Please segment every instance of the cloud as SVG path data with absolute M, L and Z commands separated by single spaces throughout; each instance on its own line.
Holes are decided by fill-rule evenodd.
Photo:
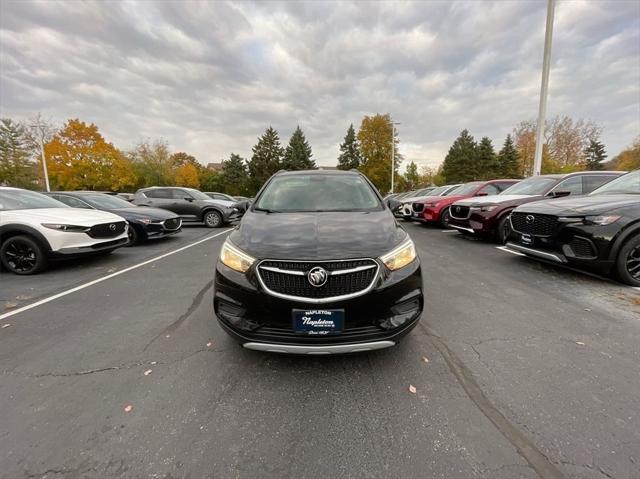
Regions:
M 232 151 L 249 158 L 252 145 L 268 125 L 276 127 L 285 143 L 297 124 L 306 132 L 318 164 L 335 165 L 339 146 L 350 122 L 358 126 L 363 115 L 388 112 L 402 124 L 398 126 L 403 156 L 422 165 L 437 165 L 461 129 L 468 128 L 475 137 L 490 136 L 497 146 L 520 120 L 535 118 L 537 112 L 545 17 L 545 2 L 506 1 L 482 2 L 259 2 L 255 3 L 183 2 L 51 2 L 3 1 L 0 22 L 0 114 L 21 119 L 39 111 L 61 123 L 74 116 L 97 124 L 107 139 L 125 150 L 144 137 L 164 137 L 174 150 L 188 151 L 204 163 L 228 157 Z M 606 2 L 577 1 L 557 3 L 548 113 L 590 118 L 603 127 L 603 140 L 613 156 L 640 134 L 640 4 L 633 0 Z

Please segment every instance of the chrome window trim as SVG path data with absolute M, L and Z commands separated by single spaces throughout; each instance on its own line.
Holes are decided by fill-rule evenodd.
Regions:
M 315 260 L 289 260 L 267 259 L 261 260 L 256 267 L 256 275 L 260 284 L 264 291 L 273 296 L 280 298 L 298 302 L 304 302 L 316 304 L 320 304 L 351 299 L 365 294 L 373 289 L 378 279 L 380 271 L 380 264 L 374 258 L 353 258 L 349 259 Z M 329 297 L 325 298 L 312 298 L 299 296 L 295 296 L 276 292 L 268 288 L 261 277 L 260 270 L 262 263 L 271 261 L 278 262 L 307 263 L 326 263 L 339 262 L 362 261 L 365 260 L 373 261 L 374 265 L 367 265 L 365 269 L 377 268 L 372 281 L 365 289 L 349 294 Z M 279 270 L 278 272 L 305 276 L 305 272 L 294 272 L 291 270 Z M 262 268 L 273 271 L 274 269 L 278 270 L 280 268 L 266 267 Z M 350 272 L 356 272 L 347 270 L 335 270 L 344 275 L 343 271 Z M 357 267 L 350 270 L 356 270 L 363 267 Z

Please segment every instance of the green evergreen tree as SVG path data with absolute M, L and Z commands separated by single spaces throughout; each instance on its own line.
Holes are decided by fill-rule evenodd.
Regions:
M 444 160 L 442 172 L 447 183 L 452 183 L 472 181 L 477 178 L 476 159 L 476 150 L 477 146 L 473 137 L 465 128 L 460 134 L 450 148 Z
M 245 160 L 237 154 L 231 153 L 229 160 L 223 162 L 223 167 L 222 171 L 224 188 L 224 192 L 231 195 L 241 195 L 246 192 L 248 176 Z
M 475 179 L 482 180 L 487 180 L 494 179 L 500 176 L 500 172 L 498 170 L 498 160 L 491 139 L 485 136 L 481 140 L 476 149 L 476 168 L 477 174 Z
M 407 166 L 407 168 L 403 176 L 404 182 L 404 189 L 412 190 L 418 187 L 420 182 L 420 176 L 418 172 L 418 168 L 415 162 L 411 161 Z
M 36 168 L 38 164 L 31 160 L 32 154 L 27 129 L 21 124 L 13 121 L 7 118 L 3 118 L 0 122 L 0 185 L 4 184 L 15 187 L 28 188 L 33 189 L 36 185 L 38 176 Z
M 252 148 L 253 154 L 251 159 L 248 163 L 249 185 L 249 194 L 255 194 L 266 181 L 275 173 L 281 169 L 283 152 L 277 131 L 270 126 L 258 140 L 258 143 Z
M 302 131 L 298 125 L 291 137 L 288 145 L 285 150 L 282 162 L 282 168 L 288 170 L 301 170 L 316 169 L 316 163 L 311 159 L 312 155 L 312 151 Z
M 585 164 L 587 170 L 604 170 L 604 161 L 606 160 L 607 156 L 604 145 L 598 140 L 591 139 L 589 146 L 585 150 Z
M 498 160 L 499 168 L 498 173 L 503 178 L 520 178 L 522 169 L 520 157 L 518 152 L 514 145 L 514 143 L 510 134 L 508 134 L 503 145 L 503 146 L 498 155 Z
M 338 158 L 338 162 L 337 169 L 344 170 L 356 169 L 360 167 L 362 163 L 362 160 L 356 134 L 352 123 L 348 130 L 343 142 L 340 146 L 340 150 L 341 152 Z

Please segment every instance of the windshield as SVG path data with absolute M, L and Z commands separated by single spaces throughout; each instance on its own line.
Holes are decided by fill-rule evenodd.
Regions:
M 130 208 L 135 206 L 125 200 L 115 196 L 104 194 L 93 194 L 91 195 L 83 195 L 79 197 L 81 199 L 85 201 L 95 207 L 101 209 L 115 209 Z
M 474 183 L 470 183 L 464 184 L 454 189 L 449 193 L 447 194 L 451 194 L 455 192 L 456 195 L 465 195 L 470 194 L 476 191 L 476 189 L 483 183 L 479 182 L 472 182 Z
M 501 193 L 501 195 L 543 195 L 560 180 L 560 178 L 554 177 L 531 177 L 516 184 L 508 188 Z
M 299 174 L 301 175 L 280 176 L 271 180 L 254 205 L 256 210 L 267 210 L 281 212 L 292 212 L 296 211 L 313 212 L 348 211 L 363 211 L 380 210 L 382 207 L 375 192 L 365 179 L 358 175 L 335 175 Z
M 640 194 L 640 169 L 617 178 L 607 183 L 590 193 L 590 195 L 613 194 Z
M 198 190 L 190 188 L 185 188 L 185 189 L 189 194 L 193 196 L 194 199 L 201 200 L 212 200 L 212 198 Z
M 440 196 L 446 192 L 447 190 L 451 188 L 451 187 L 449 184 L 448 186 L 444 186 L 438 187 L 432 190 L 429 194 L 431 196 Z
M 0 211 L 28 209 L 53 208 L 67 208 L 68 206 L 54 199 L 36 192 L 24 190 L 6 190 L 0 189 Z

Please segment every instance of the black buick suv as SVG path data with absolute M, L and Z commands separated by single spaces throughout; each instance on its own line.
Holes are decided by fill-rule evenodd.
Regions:
M 586 196 L 569 199 L 535 202 L 520 206 L 511 213 L 510 219 L 512 230 L 507 246 L 526 255 L 562 264 L 566 264 L 607 274 L 614 273 L 621 281 L 634 286 L 640 286 L 640 169 L 611 181 Z
M 264 351 L 301 354 L 328 354 L 375 350 L 392 346 L 416 325 L 423 308 L 421 269 L 413 242 L 392 215 L 392 209 L 400 204 L 391 199 L 387 205 L 367 178 L 358 172 L 299 171 L 277 173 L 268 180 L 246 212 L 239 226 L 229 236 L 222 247 L 215 274 L 214 310 L 221 326 L 246 348 Z

